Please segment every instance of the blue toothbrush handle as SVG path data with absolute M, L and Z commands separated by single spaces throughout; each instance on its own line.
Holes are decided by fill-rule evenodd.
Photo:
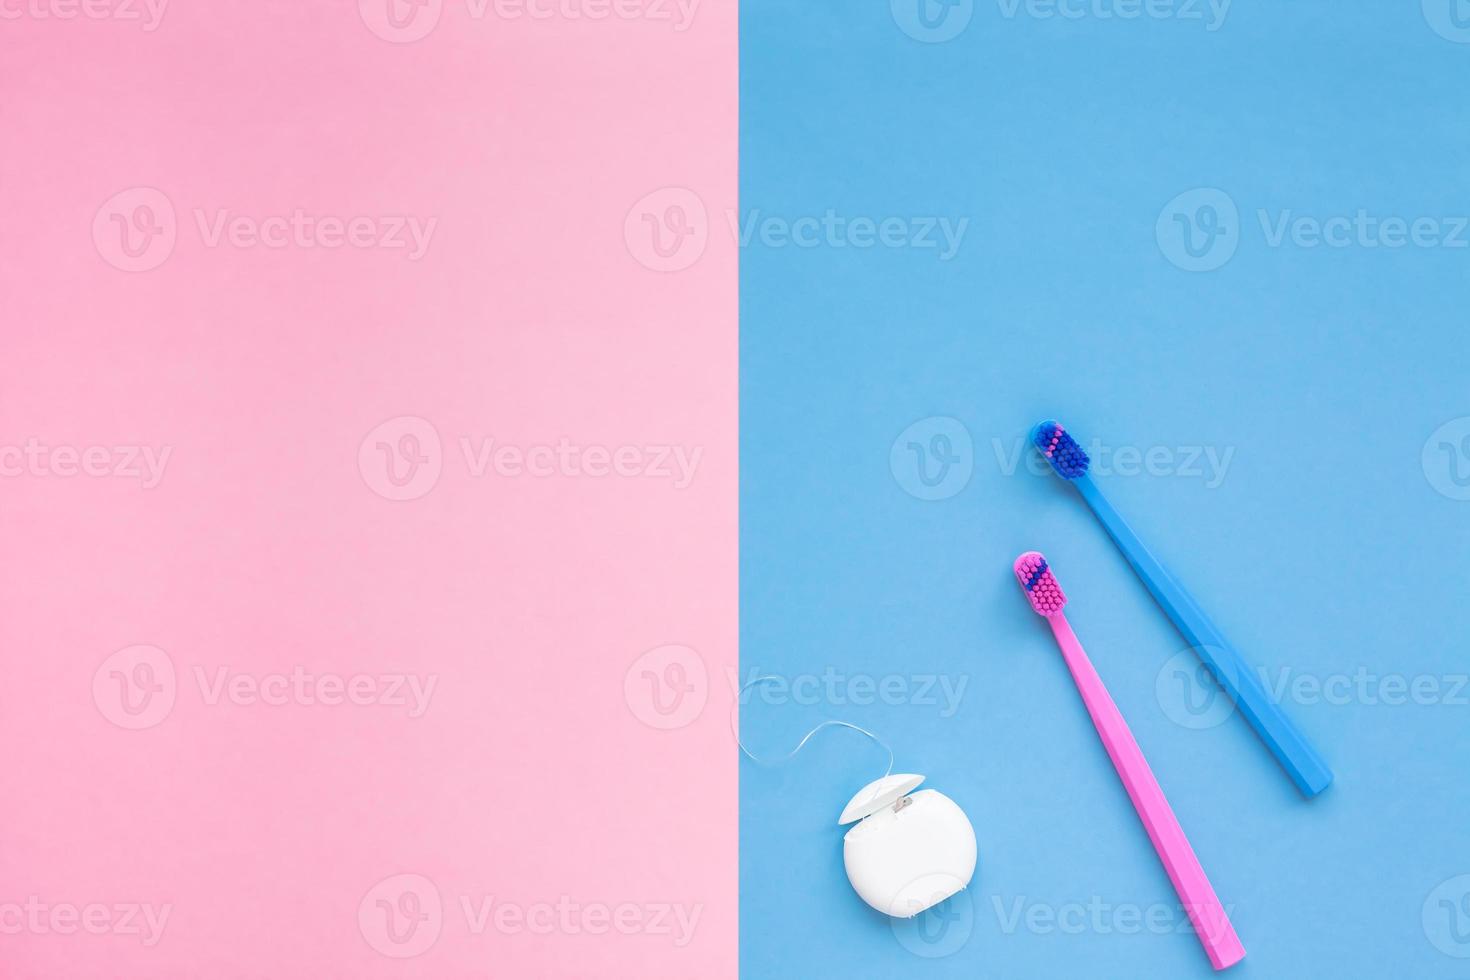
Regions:
M 1224 689 L 1304 795 L 1311 798 L 1322 792 L 1332 781 L 1333 773 L 1305 736 L 1270 695 L 1251 666 L 1234 649 L 1187 592 L 1154 557 L 1085 473 L 1072 481 L 1153 596 L 1216 677 Z

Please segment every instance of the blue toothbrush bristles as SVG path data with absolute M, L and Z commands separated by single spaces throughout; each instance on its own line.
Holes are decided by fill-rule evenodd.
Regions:
M 1049 420 L 1039 424 L 1034 431 L 1033 441 L 1037 448 L 1061 477 L 1071 480 L 1086 474 L 1090 458 L 1072 436 L 1057 422 Z

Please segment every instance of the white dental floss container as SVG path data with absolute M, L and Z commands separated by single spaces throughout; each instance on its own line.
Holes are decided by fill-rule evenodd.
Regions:
M 851 885 L 868 905 L 891 916 L 905 918 L 915 916 L 969 886 L 978 860 L 974 829 L 964 812 L 951 799 L 932 789 L 912 792 L 925 778 L 917 774 L 893 774 L 869 784 L 853 797 L 839 818 L 839 826 L 858 821 L 844 836 L 844 863 Z

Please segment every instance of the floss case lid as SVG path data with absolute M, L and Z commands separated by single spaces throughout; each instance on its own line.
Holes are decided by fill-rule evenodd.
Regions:
M 914 774 L 894 774 L 872 782 L 859 791 L 849 802 L 839 818 L 839 826 L 863 819 L 904 797 L 923 782 L 925 776 Z

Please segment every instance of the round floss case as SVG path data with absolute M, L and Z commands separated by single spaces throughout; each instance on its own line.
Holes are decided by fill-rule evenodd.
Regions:
M 859 821 L 843 836 L 844 863 L 851 885 L 868 905 L 891 916 L 905 918 L 915 916 L 969 886 L 977 863 L 976 840 L 972 825 L 958 805 L 934 789 L 912 792 L 925 778 L 917 774 L 893 774 L 867 785 L 852 798 L 838 820 L 840 826 Z

